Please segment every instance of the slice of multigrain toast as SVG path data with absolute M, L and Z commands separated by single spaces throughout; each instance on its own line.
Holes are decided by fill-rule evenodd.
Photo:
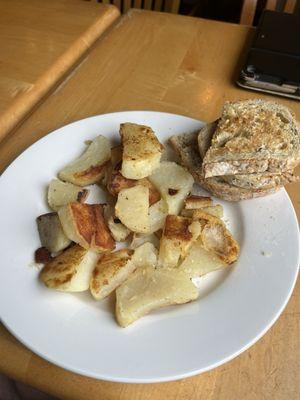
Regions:
M 294 174 L 292 170 L 288 171 L 284 171 L 282 174 L 274 173 L 260 173 L 244 174 L 226 175 L 222 176 L 222 179 L 229 184 L 235 186 L 242 188 L 255 189 L 265 189 L 273 187 L 279 185 L 285 185 L 285 184 L 297 181 L 297 179 Z M 200 130 L 198 136 L 198 147 L 201 159 L 203 159 L 211 144 L 213 136 L 219 121 L 215 121 L 207 124 L 202 128 Z
M 225 103 L 222 113 L 212 138 L 211 144 L 203 159 L 203 169 L 205 177 L 241 174 L 264 173 L 275 173 L 280 174 L 284 171 L 288 171 L 294 168 L 300 160 L 300 131 L 294 116 L 289 109 L 281 105 L 259 99 Z
M 180 158 L 182 165 L 187 168 L 199 185 L 216 197 L 229 201 L 236 201 L 264 196 L 275 192 L 281 187 L 277 185 L 272 187 L 257 189 L 253 189 L 237 187 L 229 184 L 221 177 L 204 178 L 202 167 L 202 161 L 198 149 L 198 132 L 193 132 L 176 136 L 172 136 L 169 141 Z

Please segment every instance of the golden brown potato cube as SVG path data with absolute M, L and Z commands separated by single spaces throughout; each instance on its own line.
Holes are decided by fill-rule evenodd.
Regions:
M 90 283 L 90 289 L 91 293 L 96 300 L 99 300 L 104 298 L 114 291 L 117 287 L 125 281 L 132 272 L 136 269 L 136 265 L 133 263 L 132 258 L 133 251 L 128 249 L 123 249 L 115 252 L 103 255 L 98 262 L 93 272 L 92 277 Z
M 67 237 L 76 243 L 78 243 L 84 248 L 102 252 L 105 251 L 113 250 L 115 246 L 115 242 L 106 224 L 103 213 L 103 206 L 99 204 L 89 205 L 91 204 L 82 204 L 74 202 L 63 207 L 57 212 L 64 231 Z
M 201 234 L 201 238 L 204 248 L 210 251 L 212 251 L 219 256 L 219 258 L 227 264 L 230 264 L 236 261 L 238 257 L 240 249 L 238 244 L 224 224 L 216 224 L 212 222 L 207 222 L 203 228 Z
M 85 249 L 78 245 L 74 245 L 66 250 L 50 261 L 45 265 L 40 274 L 41 279 L 47 287 L 62 291 L 71 292 L 78 292 L 87 290 L 89 288 L 89 284 L 92 272 L 95 266 L 99 256 L 96 252 Z
M 122 141 L 123 148 L 122 165 L 121 173 L 125 177 L 131 179 L 140 179 L 148 176 L 159 166 L 160 160 L 163 150 L 163 146 L 158 140 L 151 128 L 146 126 L 132 123 L 124 123 L 120 125 L 120 134 Z
M 204 248 L 208 250 L 216 253 L 225 263 L 230 264 L 234 262 L 237 258 L 239 254 L 239 246 L 234 238 L 221 219 L 213 215 L 207 213 L 202 210 L 204 209 L 199 209 L 194 211 L 193 216 L 193 220 L 199 221 L 201 225 L 201 238 Z
M 201 228 L 199 221 L 192 221 L 192 219 L 173 215 L 167 215 L 162 237 L 160 241 L 159 258 L 159 265 L 165 267 L 176 267 L 181 257 L 185 257 L 191 245 L 200 236 Z

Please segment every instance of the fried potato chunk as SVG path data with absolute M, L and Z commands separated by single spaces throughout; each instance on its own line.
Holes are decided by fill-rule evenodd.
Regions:
M 89 205 L 91 204 L 82 204 L 73 202 L 59 209 L 58 214 L 64 232 L 69 239 L 87 249 L 92 249 L 100 252 L 113 250 L 115 246 L 115 242 L 104 219 L 103 210 L 103 206 L 99 204 Z
M 60 291 L 73 292 L 78 292 L 88 290 L 91 276 L 93 270 L 99 257 L 97 253 L 93 251 L 85 249 L 78 245 L 74 245 L 63 252 L 47 263 L 40 273 L 40 277 L 42 281 L 46 286 Z

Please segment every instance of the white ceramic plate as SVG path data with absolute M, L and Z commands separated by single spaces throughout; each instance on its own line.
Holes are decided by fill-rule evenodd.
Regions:
M 181 116 L 163 113 L 138 111 L 116 113 L 89 118 L 66 126 L 48 135 L 30 147 L 9 166 L 0 179 L 0 207 L 1 213 L 0 236 L 0 315 L 4 324 L 23 344 L 42 357 L 64 368 L 91 377 L 114 381 L 129 382 L 153 382 L 179 379 L 209 370 L 235 357 L 257 341 L 271 326 L 283 310 L 292 292 L 296 280 L 299 261 L 299 237 L 297 220 L 289 198 L 283 189 L 276 194 L 264 198 L 236 203 L 222 202 L 230 228 L 242 247 L 239 261 L 226 272 L 217 272 L 203 277 L 200 283 L 200 299 L 190 304 L 162 309 L 145 317 L 126 329 L 119 327 L 114 320 L 112 299 L 99 302 L 94 301 L 88 293 L 74 294 L 60 293 L 46 288 L 38 281 L 38 271 L 32 264 L 34 250 L 40 246 L 34 218 L 47 211 L 45 196 L 47 184 L 65 164 L 81 153 L 86 139 L 90 139 L 101 133 L 111 139 L 112 143 L 118 141 L 118 124 L 128 121 L 150 125 L 163 142 L 171 135 L 194 130 L 202 126 L 201 122 Z M 98 192 L 88 202 L 99 201 Z

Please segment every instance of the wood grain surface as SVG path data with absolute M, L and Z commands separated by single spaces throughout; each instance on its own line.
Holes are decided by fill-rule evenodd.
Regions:
M 243 90 L 237 87 L 234 81 L 242 61 L 246 46 L 253 33 L 253 28 L 168 14 L 130 10 L 103 38 L 99 40 L 82 65 L 73 72 L 72 76 L 41 104 L 37 110 L 9 137 L 2 142 L 0 149 L 0 165 L 1 171 L 25 148 L 49 132 L 70 122 L 93 115 L 122 110 L 154 110 L 171 112 L 185 115 L 205 121 L 212 121 L 218 116 L 224 101 L 258 97 L 257 93 Z M 299 336 L 300 288 L 299 282 L 290 301 L 277 322 L 259 342 L 234 360 L 210 372 L 191 378 L 169 383 L 140 385 L 120 384 L 98 381 L 76 375 L 49 364 L 26 349 L 2 327 L 0 331 L 0 370 L 14 377 L 63 399 L 148 400 L 182 399 L 187 400 L 297 400 L 300 392 L 300 359 Z M 299 184 L 288 189 L 296 210 L 300 216 Z M 276 100 L 289 106 L 300 120 L 300 102 L 277 98 Z M 272 96 L 258 95 L 262 97 L 274 100 Z
M 43 98 L 83 56 L 86 52 L 119 15 L 119 11 L 114 6 L 106 6 L 96 3 L 87 3 L 85 8 L 83 0 L 71 0 L 44 2 L 36 0 L 31 0 L 24 2 L 17 0 L 8 1 L 0 0 L 0 44 L 1 48 L 0 63 L 0 107 L 2 111 L 0 117 L 0 141 L 17 125 L 26 117 Z

